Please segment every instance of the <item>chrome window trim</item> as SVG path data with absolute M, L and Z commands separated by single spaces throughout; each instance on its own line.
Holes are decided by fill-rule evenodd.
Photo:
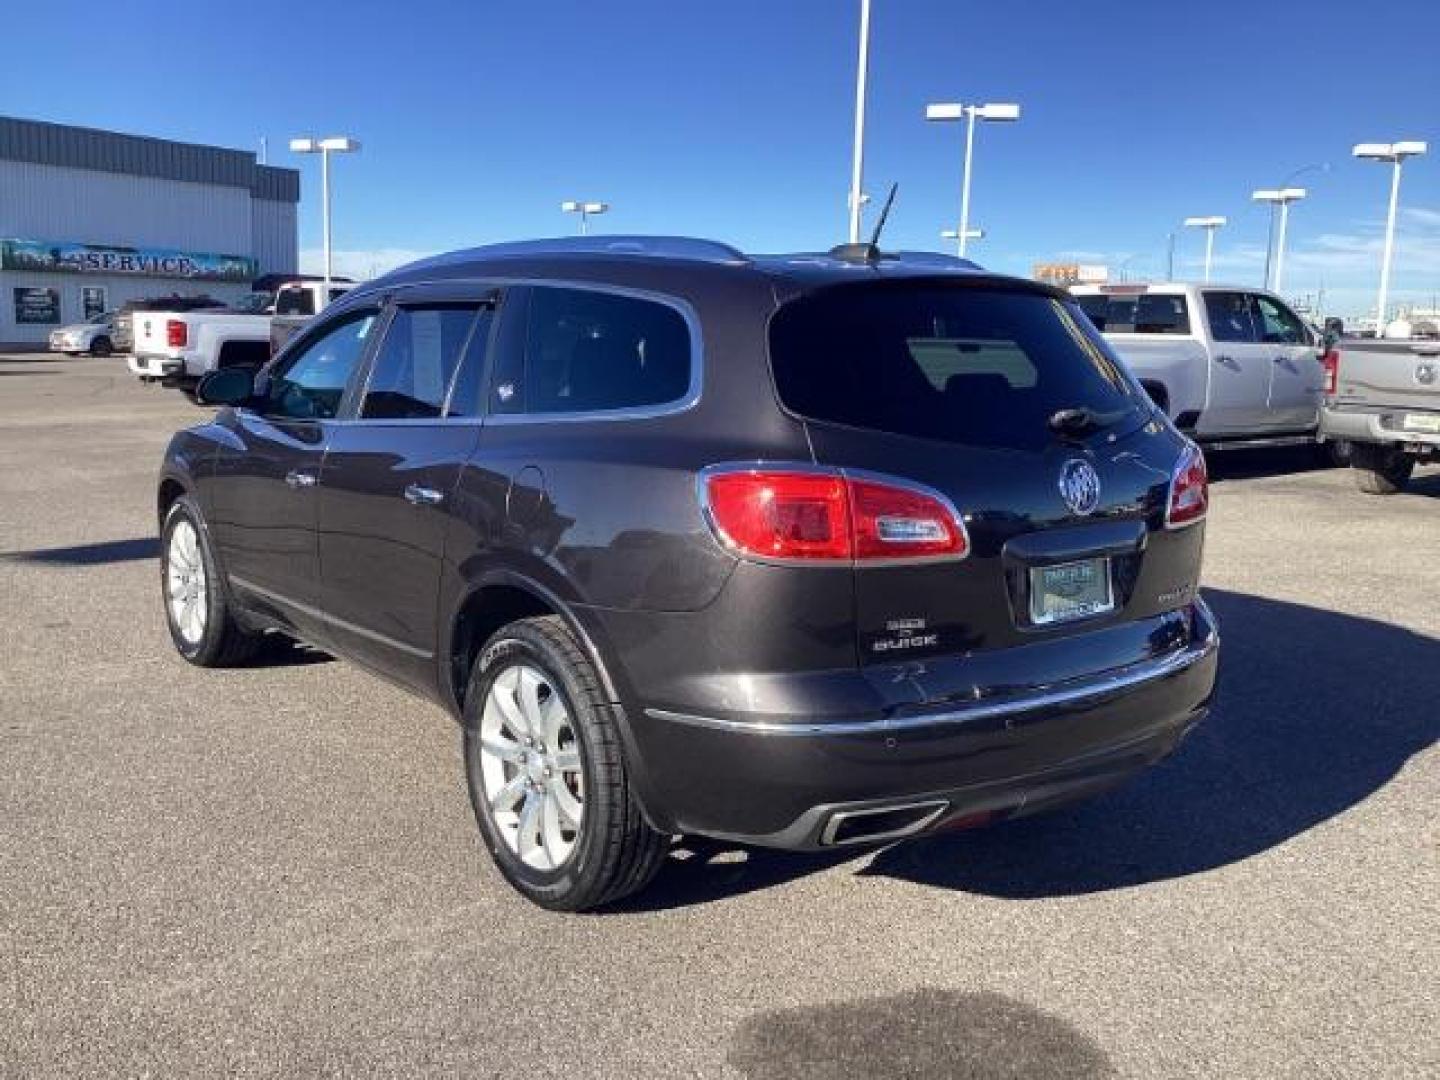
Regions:
M 507 276 L 503 274 L 481 278 L 446 278 L 409 282 L 380 290 L 388 293 L 426 287 L 489 285 L 496 288 L 520 287 L 569 289 L 615 295 L 662 304 L 677 312 L 686 323 L 690 336 L 691 376 L 685 395 L 673 401 L 654 405 L 602 410 L 498 414 L 490 411 L 489 386 L 485 393 L 485 410 L 480 418 L 484 423 L 509 426 L 549 423 L 601 422 L 652 419 L 679 414 L 694 408 L 702 398 L 705 366 L 705 345 L 698 314 L 689 302 L 677 296 L 653 290 L 598 281 L 565 278 Z
M 731 555 L 747 561 L 769 565 L 801 567 L 817 569 L 842 568 L 847 570 L 922 565 L 962 561 L 969 557 L 972 546 L 965 519 L 951 499 L 944 493 L 925 484 L 905 478 L 869 470 L 792 461 L 772 461 L 756 460 L 718 463 L 701 469 L 696 476 L 697 497 L 704 521 L 712 534 Z M 938 501 L 950 515 L 959 529 L 966 547 L 962 553 L 888 558 L 854 559 L 816 559 L 762 556 L 743 549 L 729 537 L 716 519 L 709 499 L 708 481 L 712 476 L 748 472 L 790 472 L 829 475 L 841 478 L 870 481 L 910 491 Z
M 751 721 L 689 714 L 647 707 L 644 714 L 652 718 L 738 734 L 786 737 L 810 737 L 887 735 L 905 731 L 924 730 L 1014 716 L 1039 709 L 1081 705 L 1175 676 L 1214 656 L 1219 646 L 1219 635 L 1214 618 L 1204 600 L 1198 597 L 1193 602 L 1203 628 L 1202 635 L 1179 650 L 1104 673 L 1100 675 L 1039 688 L 1023 694 L 994 701 L 979 700 L 939 712 L 847 721 L 786 723 L 770 721 Z

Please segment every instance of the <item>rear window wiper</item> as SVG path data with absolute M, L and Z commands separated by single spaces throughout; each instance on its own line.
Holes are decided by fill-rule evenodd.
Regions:
M 1063 435 L 1078 435 L 1107 427 L 1117 422 L 1127 415 L 1126 411 L 1099 413 L 1086 406 L 1061 408 L 1049 416 L 1047 424 L 1051 430 Z

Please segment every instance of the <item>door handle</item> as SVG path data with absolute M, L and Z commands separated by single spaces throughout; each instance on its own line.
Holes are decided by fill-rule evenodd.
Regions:
M 440 490 L 417 484 L 410 484 L 404 490 L 404 498 L 413 505 L 438 505 L 443 501 L 444 495 Z
M 309 488 L 315 486 L 317 479 L 316 475 L 309 472 L 297 470 L 292 470 L 285 475 L 285 482 L 290 488 L 295 489 Z

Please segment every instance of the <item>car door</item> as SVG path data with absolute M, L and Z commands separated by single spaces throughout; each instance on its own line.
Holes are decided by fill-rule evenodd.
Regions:
M 1252 293 L 1235 290 L 1206 290 L 1203 294 L 1211 340 L 1209 394 L 1206 406 L 1197 424 L 1198 435 L 1238 435 L 1264 431 L 1271 425 L 1268 404 L 1271 362 L 1274 350 L 1267 348 L 1260 342 Z
M 246 605 L 261 608 L 309 635 L 325 636 L 318 609 L 317 489 L 330 427 L 358 375 L 379 314 L 377 307 L 354 309 L 317 328 L 282 357 L 259 381 L 255 406 L 232 410 L 224 424 L 231 436 L 213 460 L 209 512 L 211 532 L 232 586 Z
M 1319 351 L 1311 342 L 1311 336 L 1298 316 L 1276 298 L 1256 293 L 1254 299 L 1261 339 L 1271 354 L 1268 403 L 1271 420 L 1277 428 L 1306 429 L 1317 425 L 1322 379 Z
M 451 500 L 460 470 L 480 441 L 480 377 L 493 322 L 494 292 L 471 287 L 406 291 L 393 299 L 383 336 L 373 355 L 351 419 L 335 424 L 327 443 L 318 491 L 321 606 L 336 642 L 358 660 L 409 685 L 433 692 L 436 673 L 437 597 Z

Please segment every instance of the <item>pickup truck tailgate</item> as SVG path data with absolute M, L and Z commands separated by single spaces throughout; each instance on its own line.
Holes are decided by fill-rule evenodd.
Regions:
M 1337 347 L 1339 358 L 1332 401 L 1339 406 L 1383 406 L 1390 409 L 1440 410 L 1440 342 L 1341 341 Z
M 166 325 L 168 321 L 180 318 L 176 315 L 159 312 L 136 311 L 133 317 L 133 351 L 138 354 L 151 355 L 167 354 L 169 350 Z

